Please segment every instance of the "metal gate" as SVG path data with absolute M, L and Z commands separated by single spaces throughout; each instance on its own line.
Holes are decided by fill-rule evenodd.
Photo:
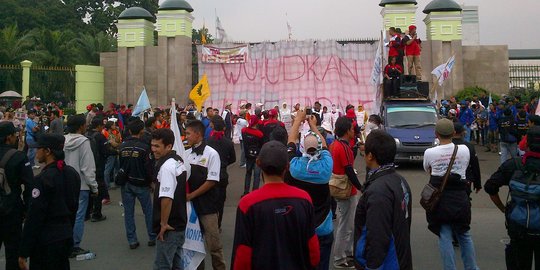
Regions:
M 75 78 L 75 68 L 67 67 L 50 67 L 32 66 L 30 74 L 30 96 L 36 96 L 47 102 L 51 102 L 53 101 L 58 102 L 60 101 L 66 104 L 70 101 L 75 101 L 75 87 L 76 83 Z
M 540 66 L 528 65 L 510 65 L 510 87 L 520 87 L 530 89 L 534 89 L 534 87 L 540 83 Z
M 6 91 L 14 91 L 20 93 L 22 92 L 22 67 L 19 65 L 0 65 L 0 93 Z

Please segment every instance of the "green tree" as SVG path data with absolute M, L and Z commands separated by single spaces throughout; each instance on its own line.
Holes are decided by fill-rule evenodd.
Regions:
M 211 34 L 208 33 L 208 29 L 203 27 L 204 28 L 198 29 L 192 29 L 192 85 L 195 86 L 198 82 L 199 78 L 198 67 L 198 62 L 197 45 L 201 44 L 201 37 L 203 34 L 205 35 L 207 44 L 212 44 L 214 40 Z
M 20 32 L 17 25 L 10 25 L 12 26 L 7 26 L 0 30 L 0 63 L 5 64 L 19 64 L 23 60 L 29 56 L 33 43 L 32 35 L 28 34 L 24 34 Z
M 96 35 L 85 33 L 81 33 L 75 42 L 76 50 L 76 64 L 99 65 L 100 61 L 100 52 L 107 52 L 116 51 L 117 42 L 115 38 L 103 32 L 100 32 Z
M 52 66 L 73 66 L 75 62 L 74 59 L 74 55 L 76 47 L 76 37 L 74 33 L 70 31 L 52 31 L 48 29 L 42 29 L 40 30 L 36 29 L 30 32 L 34 41 L 34 50 L 29 54 L 34 57 L 34 61 L 39 65 Z

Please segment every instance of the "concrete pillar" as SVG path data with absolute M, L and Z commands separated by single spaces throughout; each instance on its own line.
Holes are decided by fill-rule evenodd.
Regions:
M 28 96 L 30 95 L 30 91 L 29 93 L 30 87 L 30 68 L 32 64 L 32 62 L 28 60 L 25 60 L 20 63 L 23 69 L 22 88 L 22 92 L 23 100 Z

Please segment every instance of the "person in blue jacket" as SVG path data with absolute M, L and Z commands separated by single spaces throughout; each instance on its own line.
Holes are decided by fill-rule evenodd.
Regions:
M 466 142 L 470 142 L 471 134 L 471 125 L 475 119 L 473 112 L 469 107 L 467 102 L 462 100 L 461 104 L 461 108 L 459 114 L 459 120 L 463 125 L 467 131 L 465 135 L 464 139 Z

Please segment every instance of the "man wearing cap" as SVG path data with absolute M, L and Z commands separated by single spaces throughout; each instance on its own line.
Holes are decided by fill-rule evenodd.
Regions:
M 0 207 L 0 248 L 3 243 L 5 250 L 5 270 L 12 270 L 18 269 L 17 256 L 20 241 L 23 216 L 29 197 L 30 188 L 33 180 L 33 172 L 27 157 L 23 152 L 17 150 L 20 130 L 15 127 L 12 122 L 0 122 L 0 165 L 4 170 L 5 176 L 4 183 L 0 185 L 0 189 L 3 193 L 10 190 L 9 195 L 1 194 Z M 24 185 L 24 194 L 21 185 Z
M 33 109 L 28 112 L 27 118 L 25 122 L 25 128 L 26 132 L 25 137 L 26 143 L 28 147 L 28 151 L 27 155 L 31 165 L 34 168 L 39 168 L 39 166 L 35 165 L 35 159 L 36 149 L 32 147 L 31 146 L 35 143 L 36 139 L 37 132 L 40 130 L 40 126 L 34 121 L 35 116 L 36 118 L 36 113 Z
M 292 117 L 291 110 L 287 107 L 287 103 L 285 102 L 282 103 L 282 107 L 280 110 L 281 120 L 284 124 L 287 131 L 290 131 L 292 123 Z
M 420 57 L 421 51 L 421 40 L 418 38 L 415 25 L 409 25 L 409 34 L 403 38 L 402 43 L 405 44 L 405 54 L 407 58 L 408 64 L 408 74 L 411 75 L 413 74 L 413 67 L 414 69 L 414 75 L 416 75 L 417 81 L 422 81 L 422 70 Z
M 429 183 L 436 187 L 440 188 L 445 175 L 454 152 L 456 152 L 455 160 L 451 168 L 451 173 L 448 177 L 447 184 L 441 197 L 435 209 L 426 213 L 428 225 L 428 229 L 439 237 L 439 247 L 443 265 L 443 269 L 456 269 L 454 249 L 452 242 L 453 235 L 456 235 L 459 242 L 464 269 L 478 269 L 476 263 L 474 246 L 470 232 L 471 212 L 471 205 L 468 192 L 468 187 L 466 171 L 470 160 L 470 153 L 468 149 L 465 145 L 455 145 L 452 141 L 455 131 L 453 122 L 448 119 L 441 119 L 436 122 L 435 133 L 440 142 L 440 145 L 426 150 L 424 154 L 423 168 L 430 174 L 430 178 Z
M 260 168 L 256 164 L 256 159 L 258 156 L 263 144 L 263 139 L 264 135 L 259 129 L 259 119 L 255 117 L 251 117 L 249 124 L 249 127 L 243 128 L 241 132 L 244 145 L 243 149 L 246 159 L 246 171 L 245 178 L 244 191 L 243 196 L 247 195 L 250 192 L 252 175 L 253 175 L 253 190 L 259 189 L 260 177 Z
M 65 139 L 63 135 L 53 134 L 45 134 L 37 138 L 37 142 L 33 147 L 37 148 L 36 159 L 41 163 L 45 163 L 44 169 L 35 177 L 28 211 L 22 235 L 22 239 L 19 256 L 19 265 L 21 269 L 26 269 L 26 259 L 30 257 L 30 269 L 53 269 L 66 270 L 70 269 L 69 260 L 73 245 L 73 227 L 78 206 L 81 180 L 75 169 L 65 164 L 63 147 Z
M 316 234 L 318 238 L 320 246 L 320 263 L 318 269 L 322 270 L 329 269 L 330 258 L 333 240 L 333 234 L 332 213 L 331 209 L 332 201 L 328 185 L 332 171 L 333 161 L 325 140 L 317 128 L 316 123 L 316 118 L 313 116 L 306 117 L 305 111 L 299 111 L 289 134 L 287 148 L 288 156 L 290 163 L 290 167 L 288 171 L 285 175 L 285 182 L 290 185 L 301 189 L 309 193 L 314 206 L 314 219 L 316 227 Z M 301 156 L 297 156 L 297 147 L 299 130 L 300 126 L 306 119 L 309 122 L 310 130 L 301 142 L 300 147 Z
M 469 186 L 469 191 L 471 191 L 471 184 L 477 194 L 482 188 L 481 179 L 481 175 L 479 161 L 475 148 L 471 143 L 465 142 L 464 138 L 466 131 L 464 127 L 461 123 L 454 123 L 454 127 L 455 133 L 451 141 L 456 145 L 464 145 L 468 148 L 470 156 L 470 161 L 466 171 L 466 178 L 468 182 Z
M 81 254 L 85 254 L 89 252 L 80 247 L 84 231 L 84 223 L 90 195 L 97 197 L 98 193 L 98 185 L 96 181 L 96 171 L 95 162 L 91 147 L 90 139 L 83 135 L 86 130 L 86 120 L 84 115 L 80 114 L 69 117 L 67 123 L 68 133 L 65 137 L 65 143 L 64 147 L 65 157 L 65 163 L 73 168 L 79 173 L 81 180 L 81 184 L 79 196 L 79 204 L 76 216 L 73 232 L 73 237 L 74 243 L 72 253 L 70 257 L 74 257 Z
M 512 194 L 512 188 L 509 183 L 512 179 L 516 177 L 515 173 L 521 170 L 525 170 L 530 173 L 540 174 L 540 126 L 534 126 L 529 129 L 527 135 L 528 149 L 523 157 L 515 157 L 502 163 L 498 169 L 485 183 L 484 188 L 489 195 L 494 204 L 500 209 L 503 214 L 508 214 L 511 207 L 502 202 L 499 194 L 500 188 L 505 185 L 510 187 L 510 194 Z M 507 255 L 507 264 L 513 262 L 515 268 L 507 268 L 510 269 L 532 269 L 533 257 L 535 266 L 539 264 L 538 257 L 538 253 L 540 249 L 540 236 L 529 234 L 521 228 L 515 226 L 507 226 L 508 233 L 510 237 L 509 253 Z M 506 199 L 506 190 L 504 193 Z M 530 181 L 538 181 L 533 179 Z
M 236 270 L 247 269 L 270 270 L 291 269 L 301 270 L 314 269 L 318 266 L 320 258 L 319 244 L 315 231 L 314 208 L 309 194 L 303 190 L 284 184 L 284 176 L 289 165 L 287 154 L 287 148 L 281 143 L 274 140 L 263 145 L 256 164 L 262 169 L 265 184 L 262 188 L 243 197 L 239 203 L 236 220 L 231 269 Z
M 282 121 L 277 120 L 278 113 L 276 109 L 272 109 L 268 111 L 268 117 L 267 121 L 265 121 L 262 128 L 261 129 L 264 135 L 264 139 L 263 142 L 265 143 L 271 140 L 271 134 L 274 130 L 275 129 L 280 126 L 284 128 L 285 128 L 285 126 Z
M 225 131 L 225 136 L 231 139 L 232 141 L 233 130 L 233 126 L 232 121 L 233 117 L 231 109 L 232 103 L 230 103 L 230 102 L 226 104 L 225 108 L 222 113 L 221 117 L 224 119 L 225 123 L 226 130 Z

